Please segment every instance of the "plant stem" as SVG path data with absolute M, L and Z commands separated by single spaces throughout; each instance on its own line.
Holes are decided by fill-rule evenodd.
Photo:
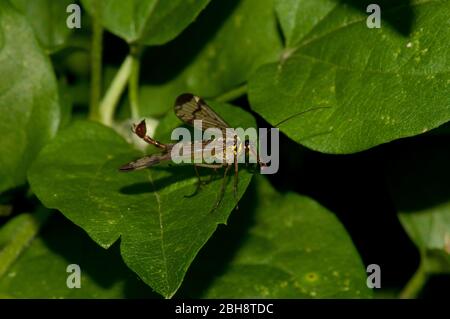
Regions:
M 132 56 L 131 65 L 131 72 L 129 80 L 129 95 L 131 114 L 132 119 L 137 119 L 139 116 L 139 83 L 140 63 L 141 49 L 138 47 L 132 47 L 131 52 L 131 58 Z
M 4 226 L 1 231 L 6 231 L 7 237 L 11 238 L 0 251 L 0 278 L 6 273 L 15 260 L 19 257 L 21 253 L 29 244 L 36 235 L 41 227 L 45 222 L 50 214 L 49 209 L 41 208 L 36 213 L 32 214 L 25 213 L 17 216 Z
M 244 84 L 240 86 L 222 94 L 216 97 L 215 100 L 219 102 L 228 102 L 233 100 L 247 93 L 247 86 L 248 85 Z
M 130 55 L 128 55 L 122 64 L 106 93 L 103 99 L 100 104 L 99 111 L 100 109 L 100 122 L 108 126 L 111 126 L 113 122 L 113 118 L 116 106 L 124 90 L 130 76 L 132 67 L 132 63 L 133 57 Z
M 399 296 L 402 299 L 410 299 L 417 298 L 417 297 L 423 288 L 427 281 L 428 277 L 428 275 L 423 264 L 423 262 L 421 262 L 418 269 L 416 271 L 412 277 L 408 282 L 401 292 Z
M 93 120 L 99 120 L 99 107 L 102 90 L 102 69 L 103 29 L 98 16 L 94 16 L 93 21 L 93 35 L 91 47 L 91 81 L 90 104 L 89 117 Z

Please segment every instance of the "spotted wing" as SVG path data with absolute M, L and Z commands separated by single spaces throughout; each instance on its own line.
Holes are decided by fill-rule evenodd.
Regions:
M 204 100 L 199 97 L 189 93 L 186 93 L 179 96 L 176 100 L 174 108 L 176 116 L 187 124 L 194 125 L 194 120 L 202 120 L 202 129 L 205 130 L 209 128 L 217 128 L 225 131 L 226 128 L 230 127 L 228 123 L 226 122 L 216 113 L 208 106 Z

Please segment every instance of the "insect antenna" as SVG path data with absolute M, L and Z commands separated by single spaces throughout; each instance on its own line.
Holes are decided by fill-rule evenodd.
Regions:
M 277 127 L 282 124 L 290 120 L 295 117 L 302 115 L 309 112 L 321 109 L 328 109 L 332 107 L 317 107 L 309 109 L 297 113 L 292 115 L 285 119 L 273 126 L 276 127 Z

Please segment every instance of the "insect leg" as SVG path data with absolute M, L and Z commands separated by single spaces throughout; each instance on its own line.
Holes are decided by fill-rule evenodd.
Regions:
M 194 167 L 198 181 L 196 188 L 196 189 L 193 194 L 183 196 L 187 198 L 188 198 L 192 197 L 197 194 L 202 184 L 204 185 L 208 183 L 213 179 L 209 178 L 211 179 L 207 182 L 202 182 L 200 176 L 198 169 L 198 167 L 203 167 L 210 168 L 214 169 L 214 173 L 218 168 L 220 168 L 223 166 L 220 164 L 210 164 L 196 163 L 198 164 L 194 164 Z
M 207 183 L 208 183 L 212 182 L 214 177 L 217 172 L 217 168 L 213 168 L 213 172 L 214 173 L 210 174 L 210 177 Z
M 225 168 L 224 175 L 221 188 L 218 199 L 213 208 L 210 212 L 212 212 L 217 209 L 221 202 L 224 196 L 227 182 L 226 178 L 227 176 L 228 170 L 229 170 L 231 166 L 229 165 L 228 164 Z
M 222 167 L 224 165 L 220 164 L 206 164 L 200 163 L 202 164 L 197 164 L 198 167 L 202 167 L 211 168 L 213 169 L 213 174 L 211 174 L 209 180 L 207 182 L 203 182 L 204 185 L 210 183 L 213 179 L 213 177 L 217 171 L 217 169 Z
M 235 171 L 234 178 L 234 185 L 233 190 L 234 194 L 234 198 L 237 199 L 238 178 L 238 164 L 237 153 L 238 155 L 237 148 L 237 134 L 234 138 L 234 173 Z M 236 202 L 236 209 L 238 209 L 238 205 Z
M 237 200 L 238 182 L 238 162 L 236 157 L 235 155 L 234 170 L 234 196 L 235 200 Z M 238 209 L 238 203 L 236 203 L 236 209 Z
M 198 180 L 197 181 L 196 189 L 195 190 L 192 194 L 188 195 L 184 195 L 185 198 L 189 198 L 195 196 L 198 192 L 200 188 L 202 183 L 198 169 L 198 165 L 196 164 L 194 164 L 194 169 Z
M 206 185 L 210 183 L 213 179 L 213 177 L 217 171 L 217 169 L 222 167 L 224 165 L 220 164 L 206 164 L 202 163 L 198 164 L 195 164 L 199 167 L 213 168 L 213 174 L 211 174 L 207 182 L 204 181 L 202 183 L 202 185 Z

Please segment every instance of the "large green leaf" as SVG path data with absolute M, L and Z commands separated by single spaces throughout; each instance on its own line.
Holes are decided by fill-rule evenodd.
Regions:
M 312 199 L 293 193 L 279 194 L 264 178 L 259 177 L 243 198 L 243 208 L 230 220 L 230 226 L 217 233 L 195 262 L 183 287 L 188 295 L 199 297 L 224 298 L 360 298 L 370 297 L 372 293 L 367 287 L 365 269 L 357 252 L 344 228 L 335 216 Z M 198 286 L 205 286 L 204 291 L 198 291 Z M 213 276 L 209 276 L 208 270 L 212 271 Z M 208 284 L 203 283 L 210 277 Z
M 55 133 L 59 122 L 58 89 L 50 63 L 35 39 L 32 28 L 27 23 L 26 19 L 10 6 L 7 1 L 1 1 L 0 6 L 0 69 L 2 76 L 0 80 L 0 151 L 0 192 L 24 183 L 28 166 L 34 159 L 41 148 Z
M 82 230 L 78 229 L 69 222 L 61 217 L 53 216 L 43 230 L 41 235 L 32 242 L 22 254 L 0 279 L 0 298 L 99 298 L 150 297 L 154 296 L 149 288 L 145 285 L 125 266 L 120 258 L 118 246 L 106 251 L 94 244 Z M 80 266 L 81 273 L 81 288 L 69 289 L 66 284 L 67 279 L 70 274 L 66 270 L 71 263 Z M 23 214 L 12 220 L 0 230 L 0 238 L 24 222 L 33 223 L 33 215 Z M 23 228 L 13 230 L 17 234 L 23 233 Z
M 234 0 L 222 1 L 212 2 L 192 25 L 175 40 L 163 47 L 150 50 L 143 58 L 142 75 L 143 80 L 151 83 L 141 87 L 141 115 L 146 116 L 159 115 L 171 107 L 173 97 L 182 92 L 191 92 L 204 97 L 215 97 L 231 90 L 237 86 L 246 82 L 251 73 L 264 63 L 275 61 L 281 49 L 281 45 L 276 26 L 276 19 L 273 7 L 273 0 L 248 0 L 238 1 Z
M 379 1 L 383 20 L 381 29 L 369 29 L 366 25 L 367 16 L 365 12 L 368 1 L 319 1 L 313 0 L 293 1 L 278 0 L 276 7 L 287 45 L 279 61 L 262 66 L 251 78 L 249 84 L 249 97 L 252 108 L 273 125 L 280 123 L 280 129 L 295 141 L 315 150 L 330 153 L 350 153 L 360 151 L 399 138 L 423 133 L 442 124 L 450 119 L 450 97 L 449 93 L 450 69 L 450 19 L 450 1 Z M 299 112 L 318 107 L 329 107 L 300 115 Z
M 130 0 L 126 1 L 118 0 L 82 0 L 83 4 L 90 13 L 100 17 L 102 23 L 108 30 L 131 43 L 136 42 L 149 45 L 154 45 L 166 43 L 174 38 L 188 25 L 192 22 L 203 8 L 207 5 L 210 0 L 173 0 L 169 1 L 153 0 Z
M 199 191 L 197 195 L 189 198 L 184 197 L 194 192 L 197 180 L 191 166 L 172 166 L 162 165 L 146 170 L 128 173 L 119 172 L 118 168 L 125 163 L 143 155 L 136 151 L 111 129 L 98 124 L 87 122 L 78 122 L 57 136 L 55 140 L 44 149 L 30 171 L 29 180 L 33 190 L 41 201 L 48 207 L 58 209 L 73 222 L 81 227 L 101 246 L 107 248 L 121 236 L 121 252 L 125 262 L 133 270 L 148 284 L 159 293 L 166 297 L 171 297 L 179 287 L 187 269 L 199 250 L 213 233 L 219 223 L 225 223 L 236 202 L 233 197 L 232 182 L 228 183 L 224 199 L 218 209 L 211 212 L 220 191 L 222 179 L 217 178 Z M 213 104 L 214 108 L 231 123 L 235 124 L 234 118 L 250 127 L 255 125 L 253 118 L 241 109 L 221 104 Z M 239 173 L 239 199 L 250 181 L 251 174 L 244 169 Z M 217 177 L 224 173 L 220 170 Z
M 66 13 L 66 7 L 75 2 L 72 0 L 60 0 L 56 1 L 52 0 L 35 0 L 31 1 L 27 0 L 9 0 L 15 7 L 27 17 L 35 32 L 37 38 L 43 47 L 50 52 L 54 51 L 63 47 L 72 31 L 66 24 L 66 20 L 70 13 Z
M 450 140 L 447 136 L 434 136 L 397 146 L 396 156 L 392 156 L 392 164 L 390 168 L 390 182 L 392 194 L 398 209 L 400 221 L 410 237 L 419 249 L 425 271 L 429 273 L 450 272 L 450 189 L 449 185 L 450 173 L 448 166 L 450 159 L 450 154 L 448 147 Z

